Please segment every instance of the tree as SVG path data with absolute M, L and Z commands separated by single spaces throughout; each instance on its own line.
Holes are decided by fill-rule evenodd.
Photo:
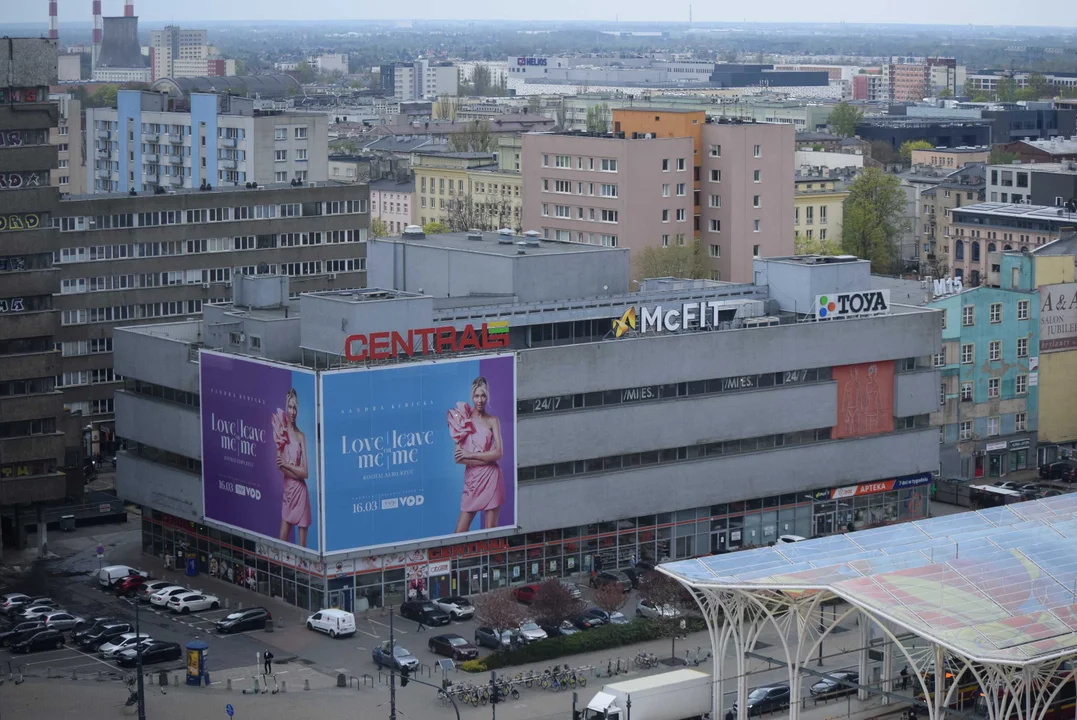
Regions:
M 300 84 L 309 84 L 314 82 L 315 78 L 314 70 L 308 62 L 304 61 L 299 63 L 296 69 L 290 73 Z
M 589 106 L 586 113 L 586 128 L 588 132 L 595 133 L 605 133 L 609 132 L 609 125 L 608 118 L 610 114 L 608 104 L 602 102 L 601 104 Z
M 455 121 L 456 111 L 456 99 L 447 95 L 440 95 L 433 107 L 434 117 L 444 120 Z
M 638 251 L 635 258 L 636 274 L 638 278 L 675 277 L 680 278 L 705 278 L 710 276 L 710 269 L 703 253 L 701 241 L 695 240 L 688 244 L 665 247 L 651 246 Z
M 101 108 L 116 107 L 117 101 L 118 85 L 103 85 L 93 92 L 87 99 L 86 107 Z
M 880 163 L 887 165 L 901 162 L 901 157 L 887 141 L 881 140 L 871 141 L 870 150 L 870 157 Z
M 1013 77 L 1005 76 L 998 79 L 997 84 L 996 97 L 999 102 L 1014 102 L 1017 98 L 1017 85 L 1016 81 Z
M 532 605 L 532 612 L 539 623 L 546 625 L 557 626 L 565 620 L 582 612 L 585 606 L 583 599 L 573 598 L 571 592 L 561 581 L 554 579 L 547 579 L 539 587 Z
M 992 147 L 989 157 L 989 164 L 1011 164 L 1018 161 L 1020 157 L 1017 153 L 1009 152 L 1002 150 L 1000 146 L 996 145 Z
M 481 64 L 476 64 L 472 76 L 472 84 L 474 88 L 474 93 L 479 96 L 486 96 L 491 94 L 491 90 L 493 86 L 491 74 L 488 66 Z
M 796 255 L 815 255 L 832 256 L 840 254 L 843 252 L 840 240 L 832 238 L 822 239 L 815 237 L 810 238 L 797 234 L 794 240 L 794 250 Z
M 945 87 L 937 92 L 936 95 L 937 98 L 950 98 L 954 97 L 954 93 L 949 87 Z
M 664 573 L 653 570 L 646 573 L 639 585 L 638 592 L 640 599 L 650 602 L 661 608 L 665 606 L 675 607 L 680 599 L 683 587 L 680 583 Z
M 628 595 L 618 582 L 607 582 L 602 584 L 592 592 L 592 598 L 595 605 L 606 612 L 611 614 L 621 609 L 626 603 L 628 599 Z
M 844 252 L 870 261 L 872 273 L 889 273 L 897 256 L 899 238 L 909 225 L 904 218 L 906 198 L 901 188 L 899 179 L 876 168 L 865 168 L 850 186 L 850 193 L 844 202 L 842 248 Z
M 470 121 L 462 131 L 454 133 L 449 136 L 448 145 L 452 152 L 492 152 L 496 144 L 496 139 L 490 128 L 490 121 L 475 119 Z
M 1053 96 L 1053 91 L 1051 85 L 1043 74 L 1034 72 L 1029 74 L 1027 81 L 1027 86 L 1017 91 L 1016 95 L 1019 100 L 1031 101 Z
M 506 588 L 488 592 L 477 597 L 475 602 L 477 618 L 481 624 L 492 628 L 498 631 L 502 631 L 517 627 L 525 618 L 525 612 L 516 600 L 510 589 Z
M 448 232 L 447 228 L 441 221 L 431 221 L 422 226 L 423 234 L 429 235 L 442 234 Z
M 910 140 L 901 144 L 899 151 L 903 164 L 907 165 L 911 165 L 911 154 L 913 150 L 929 150 L 934 148 L 934 145 L 929 142 L 922 140 Z
M 855 135 L 857 126 L 863 119 L 863 111 L 843 101 L 837 104 L 831 112 L 828 122 L 831 132 L 842 137 L 851 137 Z
M 389 233 L 387 223 L 381 218 L 374 217 L 370 219 L 368 230 L 368 235 L 373 238 L 386 237 Z

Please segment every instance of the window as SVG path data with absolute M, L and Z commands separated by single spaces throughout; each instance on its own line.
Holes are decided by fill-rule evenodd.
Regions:
M 946 383 L 944 382 L 940 384 L 939 406 L 943 406 L 945 404 L 947 391 Z
M 670 184 L 662 184 L 662 197 L 670 197 Z
M 1017 306 L 1017 320 L 1028 320 L 1029 318 L 1030 300 L 1019 300 Z
M 1017 338 L 1017 358 L 1024 358 L 1028 357 L 1028 348 L 1029 342 L 1027 337 L 1025 338 Z
M 825 229 L 820 229 L 819 232 L 819 239 L 821 240 L 825 240 L 827 236 L 827 230 Z M 808 232 L 811 233 L 810 229 Z
M 571 157 L 563 155 L 556 155 L 555 158 L 555 167 L 562 168 L 571 168 Z
M 301 148 L 296 150 L 296 155 L 295 159 L 298 161 L 306 161 L 308 158 L 307 153 L 307 149 Z
M 283 162 L 287 161 L 287 150 L 275 150 L 275 162 Z
M 721 257 L 720 249 L 720 245 L 710 244 L 709 247 L 709 253 L 710 257 L 717 258 Z
M 761 182 L 761 170 L 757 169 L 753 171 L 753 180 L 756 184 L 757 183 Z
M 663 172 L 670 172 L 670 166 L 669 159 L 662 159 L 661 163 Z
M 721 145 L 720 144 L 716 145 L 710 145 L 709 153 L 711 157 L 721 157 Z
M 1025 395 L 1028 391 L 1028 376 L 1024 374 L 1018 374 L 1015 379 L 1015 393 L 1018 395 Z
M 275 127 L 275 140 L 287 140 L 287 127 Z
M 601 171 L 606 172 L 617 172 L 617 159 L 602 159 L 600 167 Z
M 571 210 L 569 206 L 559 205 L 555 205 L 555 216 L 561 218 L 571 218 Z
M 989 361 L 999 361 L 1001 358 L 1001 341 L 996 340 L 989 343 Z
M 963 421 L 960 423 L 959 438 L 961 440 L 968 440 L 972 438 L 972 421 Z
M 670 218 L 670 211 L 667 209 L 663 209 L 661 212 L 662 218 L 662 222 L 669 222 Z
M 686 168 L 686 162 L 684 158 L 677 158 L 677 171 L 684 171 Z
M 720 219 L 712 218 L 709 221 L 709 231 L 717 233 L 721 231 Z
M 686 219 L 686 210 L 683 208 L 678 208 L 676 211 L 676 218 L 677 222 L 684 222 Z
M 945 366 L 945 352 L 943 352 L 933 356 L 933 364 L 935 368 L 940 368 Z
M 1000 323 L 1002 319 L 1002 303 L 991 303 L 989 310 L 989 323 Z
M 661 243 L 662 247 L 669 247 L 669 237 L 671 237 L 667 234 L 663 234 L 661 237 Z
M 973 326 L 975 322 L 975 306 L 967 305 L 962 307 L 962 325 L 965 327 Z
M 306 125 L 301 127 L 296 127 L 294 131 L 294 138 L 298 140 L 307 139 L 308 135 Z
M 760 245 L 754 245 L 753 248 L 753 257 L 760 257 Z
M 1001 378 L 989 378 L 988 385 L 988 398 L 996 398 L 1000 397 L 1000 390 Z
M 760 208 L 761 206 L 761 198 L 759 195 L 755 195 L 754 197 L 753 195 L 753 207 L 756 208 Z
M 679 196 L 686 196 L 686 183 L 678 183 L 676 187 L 676 194 Z
M 998 436 L 1000 433 L 1000 418 L 997 416 L 987 418 L 987 437 Z
M 757 233 L 761 231 L 761 220 L 756 218 L 753 222 L 753 232 Z
M 542 158 L 542 165 L 543 167 L 547 167 L 549 166 L 548 159 L 548 155 L 543 153 Z
M 805 209 L 805 216 L 806 224 L 810 225 L 814 223 L 814 206 L 807 206 Z
M 601 212 L 601 222 L 616 223 L 618 220 L 618 211 L 616 210 L 603 209 Z
M 283 183 L 288 181 L 287 175 L 289 174 L 285 171 L 275 172 L 275 182 L 279 183 Z
M 721 195 L 709 195 L 709 206 L 713 208 L 721 208 Z
M 711 169 L 709 177 L 710 182 L 721 182 L 721 169 Z
M 820 224 L 825 224 L 827 221 L 827 206 L 822 204 L 819 208 L 819 220 Z
M 1025 432 L 1027 429 L 1027 413 L 1023 412 L 1015 413 L 1015 432 Z
M 753 156 L 757 158 L 761 157 L 761 145 L 755 144 L 753 150 Z
M 618 197 L 618 186 L 613 184 L 602 184 L 600 190 L 601 196 L 614 198 Z
M 960 392 L 962 401 L 972 401 L 973 397 L 973 384 L 970 382 L 964 382 L 961 386 L 961 390 Z
M 963 344 L 961 347 L 961 364 L 972 364 L 974 361 L 974 344 Z

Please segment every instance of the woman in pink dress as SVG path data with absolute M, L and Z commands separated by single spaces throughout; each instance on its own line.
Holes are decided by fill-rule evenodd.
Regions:
M 283 476 L 282 517 L 279 540 L 291 542 L 292 528 L 298 529 L 296 543 L 303 548 L 307 546 L 308 530 L 311 523 L 311 514 L 309 493 L 306 483 L 308 475 L 308 460 L 305 436 L 297 427 L 298 403 L 297 393 L 294 388 L 288 391 L 286 398 L 286 409 L 275 412 L 272 419 L 274 438 L 277 449 L 276 463 Z
M 487 380 L 480 376 L 473 381 L 471 395 L 473 407 L 461 402 L 448 412 L 448 423 L 451 435 L 456 445 L 454 456 L 455 462 L 465 466 L 461 510 L 455 532 L 463 533 L 469 530 L 476 514 L 480 511 L 484 513 L 484 527 L 488 529 L 497 526 L 500 507 L 504 501 L 504 488 L 502 472 L 498 464 L 502 456 L 502 439 L 499 419 L 487 412 L 489 400 L 489 389 Z

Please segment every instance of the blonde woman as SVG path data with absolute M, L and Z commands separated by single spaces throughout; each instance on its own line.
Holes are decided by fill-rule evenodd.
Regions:
M 490 392 L 487 380 L 480 376 L 473 381 L 471 391 L 472 406 L 462 402 L 448 412 L 447 419 L 451 435 L 455 443 L 454 459 L 456 463 L 464 465 L 464 486 L 461 502 L 461 510 L 455 532 L 463 533 L 469 530 L 476 514 L 483 512 L 484 528 L 497 527 L 500 508 L 504 501 L 505 492 L 502 472 L 498 464 L 503 454 L 502 437 L 499 419 L 488 412 Z
M 279 540 L 290 542 L 292 528 L 296 528 L 296 544 L 306 548 L 311 518 L 310 498 L 306 481 L 308 477 L 308 459 L 305 435 L 297 428 L 298 404 L 297 391 L 293 388 L 288 391 L 284 410 L 278 409 L 272 420 L 274 439 L 277 449 L 276 463 L 283 476 L 282 516 Z

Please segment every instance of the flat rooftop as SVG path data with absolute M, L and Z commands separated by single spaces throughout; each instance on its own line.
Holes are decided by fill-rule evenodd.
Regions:
M 622 251 L 623 249 L 582 243 L 551 240 L 514 235 L 501 235 L 496 232 L 485 231 L 480 233 L 475 232 L 458 232 L 429 235 L 423 238 L 409 237 L 396 237 L 378 238 L 376 242 L 404 243 L 413 247 L 445 248 L 459 251 L 483 253 L 503 256 L 532 255 L 546 255 L 576 253 Z
M 1071 221 L 1077 222 L 1077 213 L 1069 213 L 1063 208 L 1052 206 L 985 202 L 954 209 L 952 212 L 968 212 L 997 217 L 1014 217 L 1034 219 L 1038 220 Z

